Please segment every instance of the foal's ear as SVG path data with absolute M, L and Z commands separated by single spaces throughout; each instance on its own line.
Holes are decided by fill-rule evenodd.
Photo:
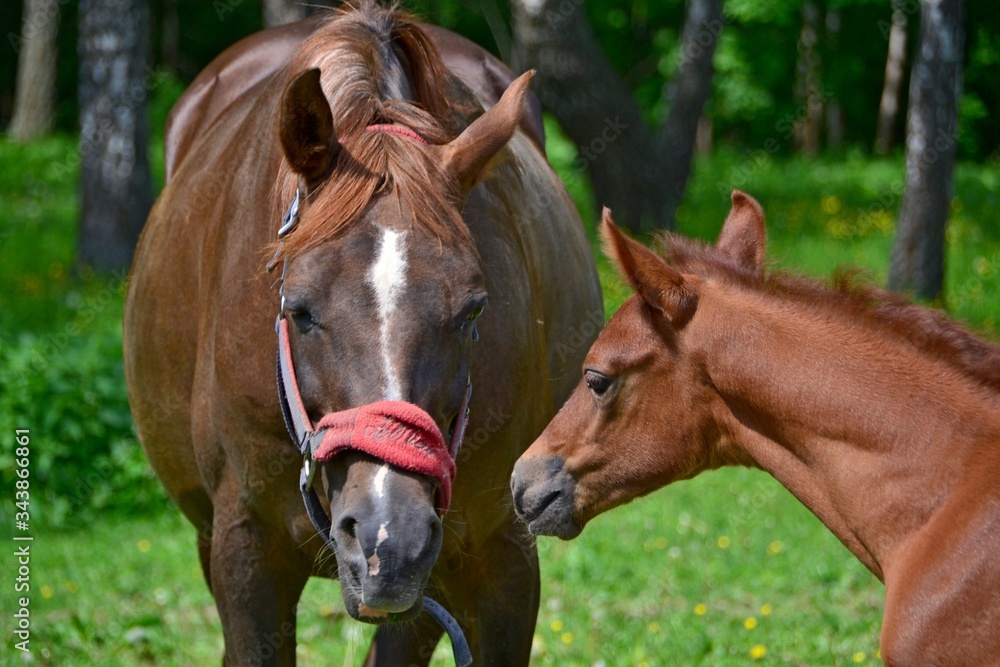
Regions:
M 734 189 L 731 195 L 732 206 L 715 245 L 717 249 L 728 255 L 744 268 L 756 273 L 762 270 L 764 257 L 766 236 L 763 209 L 754 198 L 739 190 Z
M 522 117 L 525 99 L 534 70 L 529 70 L 512 82 L 495 105 L 478 118 L 455 139 L 446 145 L 431 148 L 439 152 L 443 171 L 452 179 L 463 196 L 476 185 L 489 162 L 512 137 Z
M 678 272 L 647 247 L 625 236 L 615 225 L 609 209 L 605 206 L 602 217 L 602 235 L 604 250 L 616 264 L 622 276 L 650 306 L 664 314 L 673 324 L 680 326 L 690 319 L 697 304 L 697 294 L 694 287 Z
M 313 68 L 300 73 L 288 85 L 282 95 L 279 126 L 280 141 L 286 158 L 294 171 L 303 177 L 309 186 L 318 184 L 327 174 L 340 148 L 335 131 L 330 106 L 320 84 L 320 69 Z

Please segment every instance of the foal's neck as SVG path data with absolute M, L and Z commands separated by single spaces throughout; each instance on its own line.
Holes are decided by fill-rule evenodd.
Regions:
M 733 442 L 722 443 L 737 449 L 736 461 L 766 469 L 808 506 L 870 570 L 880 577 L 895 551 L 931 519 L 965 473 L 971 457 L 983 439 L 995 439 L 1000 431 L 998 398 L 944 361 L 932 359 L 901 340 L 817 310 L 790 310 L 786 305 L 763 302 L 740 308 L 739 318 L 723 310 L 729 324 L 726 339 L 713 344 L 709 371 L 733 418 L 729 428 Z

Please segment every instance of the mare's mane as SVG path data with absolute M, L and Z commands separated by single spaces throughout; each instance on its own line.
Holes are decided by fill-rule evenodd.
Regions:
M 674 234 L 668 234 L 659 238 L 664 259 L 678 270 L 704 277 L 710 277 L 751 290 L 762 295 L 784 299 L 813 308 L 820 308 L 834 316 L 865 323 L 874 330 L 873 335 L 889 335 L 931 357 L 948 363 L 978 384 L 1000 391 L 1000 346 L 986 342 L 940 311 L 914 304 L 899 296 L 861 279 L 860 271 L 840 268 L 826 282 L 780 271 L 754 272 L 742 266 L 710 245 Z
M 445 144 L 460 133 L 462 119 L 477 111 L 461 83 L 449 73 L 433 42 L 408 14 L 364 0 L 337 9 L 297 50 L 291 60 L 285 85 L 306 68 L 320 67 L 322 88 L 330 104 L 341 149 L 328 178 L 309 196 L 299 227 L 283 241 L 286 260 L 332 240 L 362 213 L 376 195 L 384 192 L 394 195 L 413 212 L 416 222 L 444 240 L 469 237 L 469 231 L 453 206 L 453 194 L 443 184 L 447 181 L 424 147 L 408 138 L 382 132 L 365 131 L 372 124 L 398 124 L 412 129 L 430 144 Z M 277 221 L 293 197 L 299 180 L 284 158 L 278 171 L 272 216 Z M 394 98 L 400 81 L 411 88 L 415 101 Z

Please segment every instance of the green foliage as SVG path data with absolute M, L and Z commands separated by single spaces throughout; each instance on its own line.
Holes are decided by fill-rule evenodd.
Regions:
M 884 284 L 887 276 L 896 216 L 902 195 L 905 171 L 902 158 L 873 160 L 851 150 L 841 159 L 788 158 L 762 149 L 742 151 L 722 150 L 696 159 L 685 199 L 677 213 L 680 233 L 709 241 L 714 241 L 730 208 L 730 192 L 737 187 L 759 199 L 767 215 L 768 259 L 779 267 L 823 278 L 842 265 L 862 269 L 874 283 Z M 947 235 L 945 303 L 951 315 L 988 336 L 1000 337 L 1000 230 L 990 223 L 1000 203 L 1000 173 L 994 165 L 959 164 L 956 169 L 955 190 Z M 548 154 L 578 207 L 595 245 L 594 229 L 599 213 L 584 175 L 577 167 L 574 145 L 549 118 L 546 124 Z M 597 263 L 605 295 L 605 310 L 609 316 L 630 293 L 602 252 L 596 252 Z
M 14 429 L 29 429 L 32 434 L 32 520 L 61 526 L 71 519 L 91 518 L 106 508 L 147 508 L 165 505 L 165 496 L 149 468 L 133 434 L 122 369 L 121 318 L 125 276 L 74 275 L 76 232 L 76 185 L 79 162 L 75 141 L 67 137 L 56 137 L 24 145 L 0 139 L 0 209 L 18 213 L 0 219 L 0 432 L 12 433 Z M 0 485 L 13 489 L 12 449 L 0 447 Z
M 117 288 L 121 283 L 110 282 L 97 300 L 83 306 L 78 317 L 57 332 L 39 335 L 24 332 L 0 348 L 0 386 L 5 387 L 0 397 L 0 433 L 13 433 L 16 428 L 31 430 L 32 521 L 62 526 L 70 517 L 75 521 L 94 519 L 100 510 L 163 507 L 165 498 L 132 432 L 132 422 L 124 386 L 119 319 L 121 295 Z M 0 448 L 0 486 L 14 488 L 13 447 Z M 91 317 L 95 319 L 91 325 L 77 324 Z

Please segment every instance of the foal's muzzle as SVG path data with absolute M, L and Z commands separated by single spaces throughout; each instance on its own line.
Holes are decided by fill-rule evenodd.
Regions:
M 576 483 L 566 471 L 563 458 L 559 456 L 521 458 L 515 466 L 511 481 L 514 509 L 533 535 L 552 535 L 568 540 L 578 536 L 582 529 L 573 519 L 575 491 Z

